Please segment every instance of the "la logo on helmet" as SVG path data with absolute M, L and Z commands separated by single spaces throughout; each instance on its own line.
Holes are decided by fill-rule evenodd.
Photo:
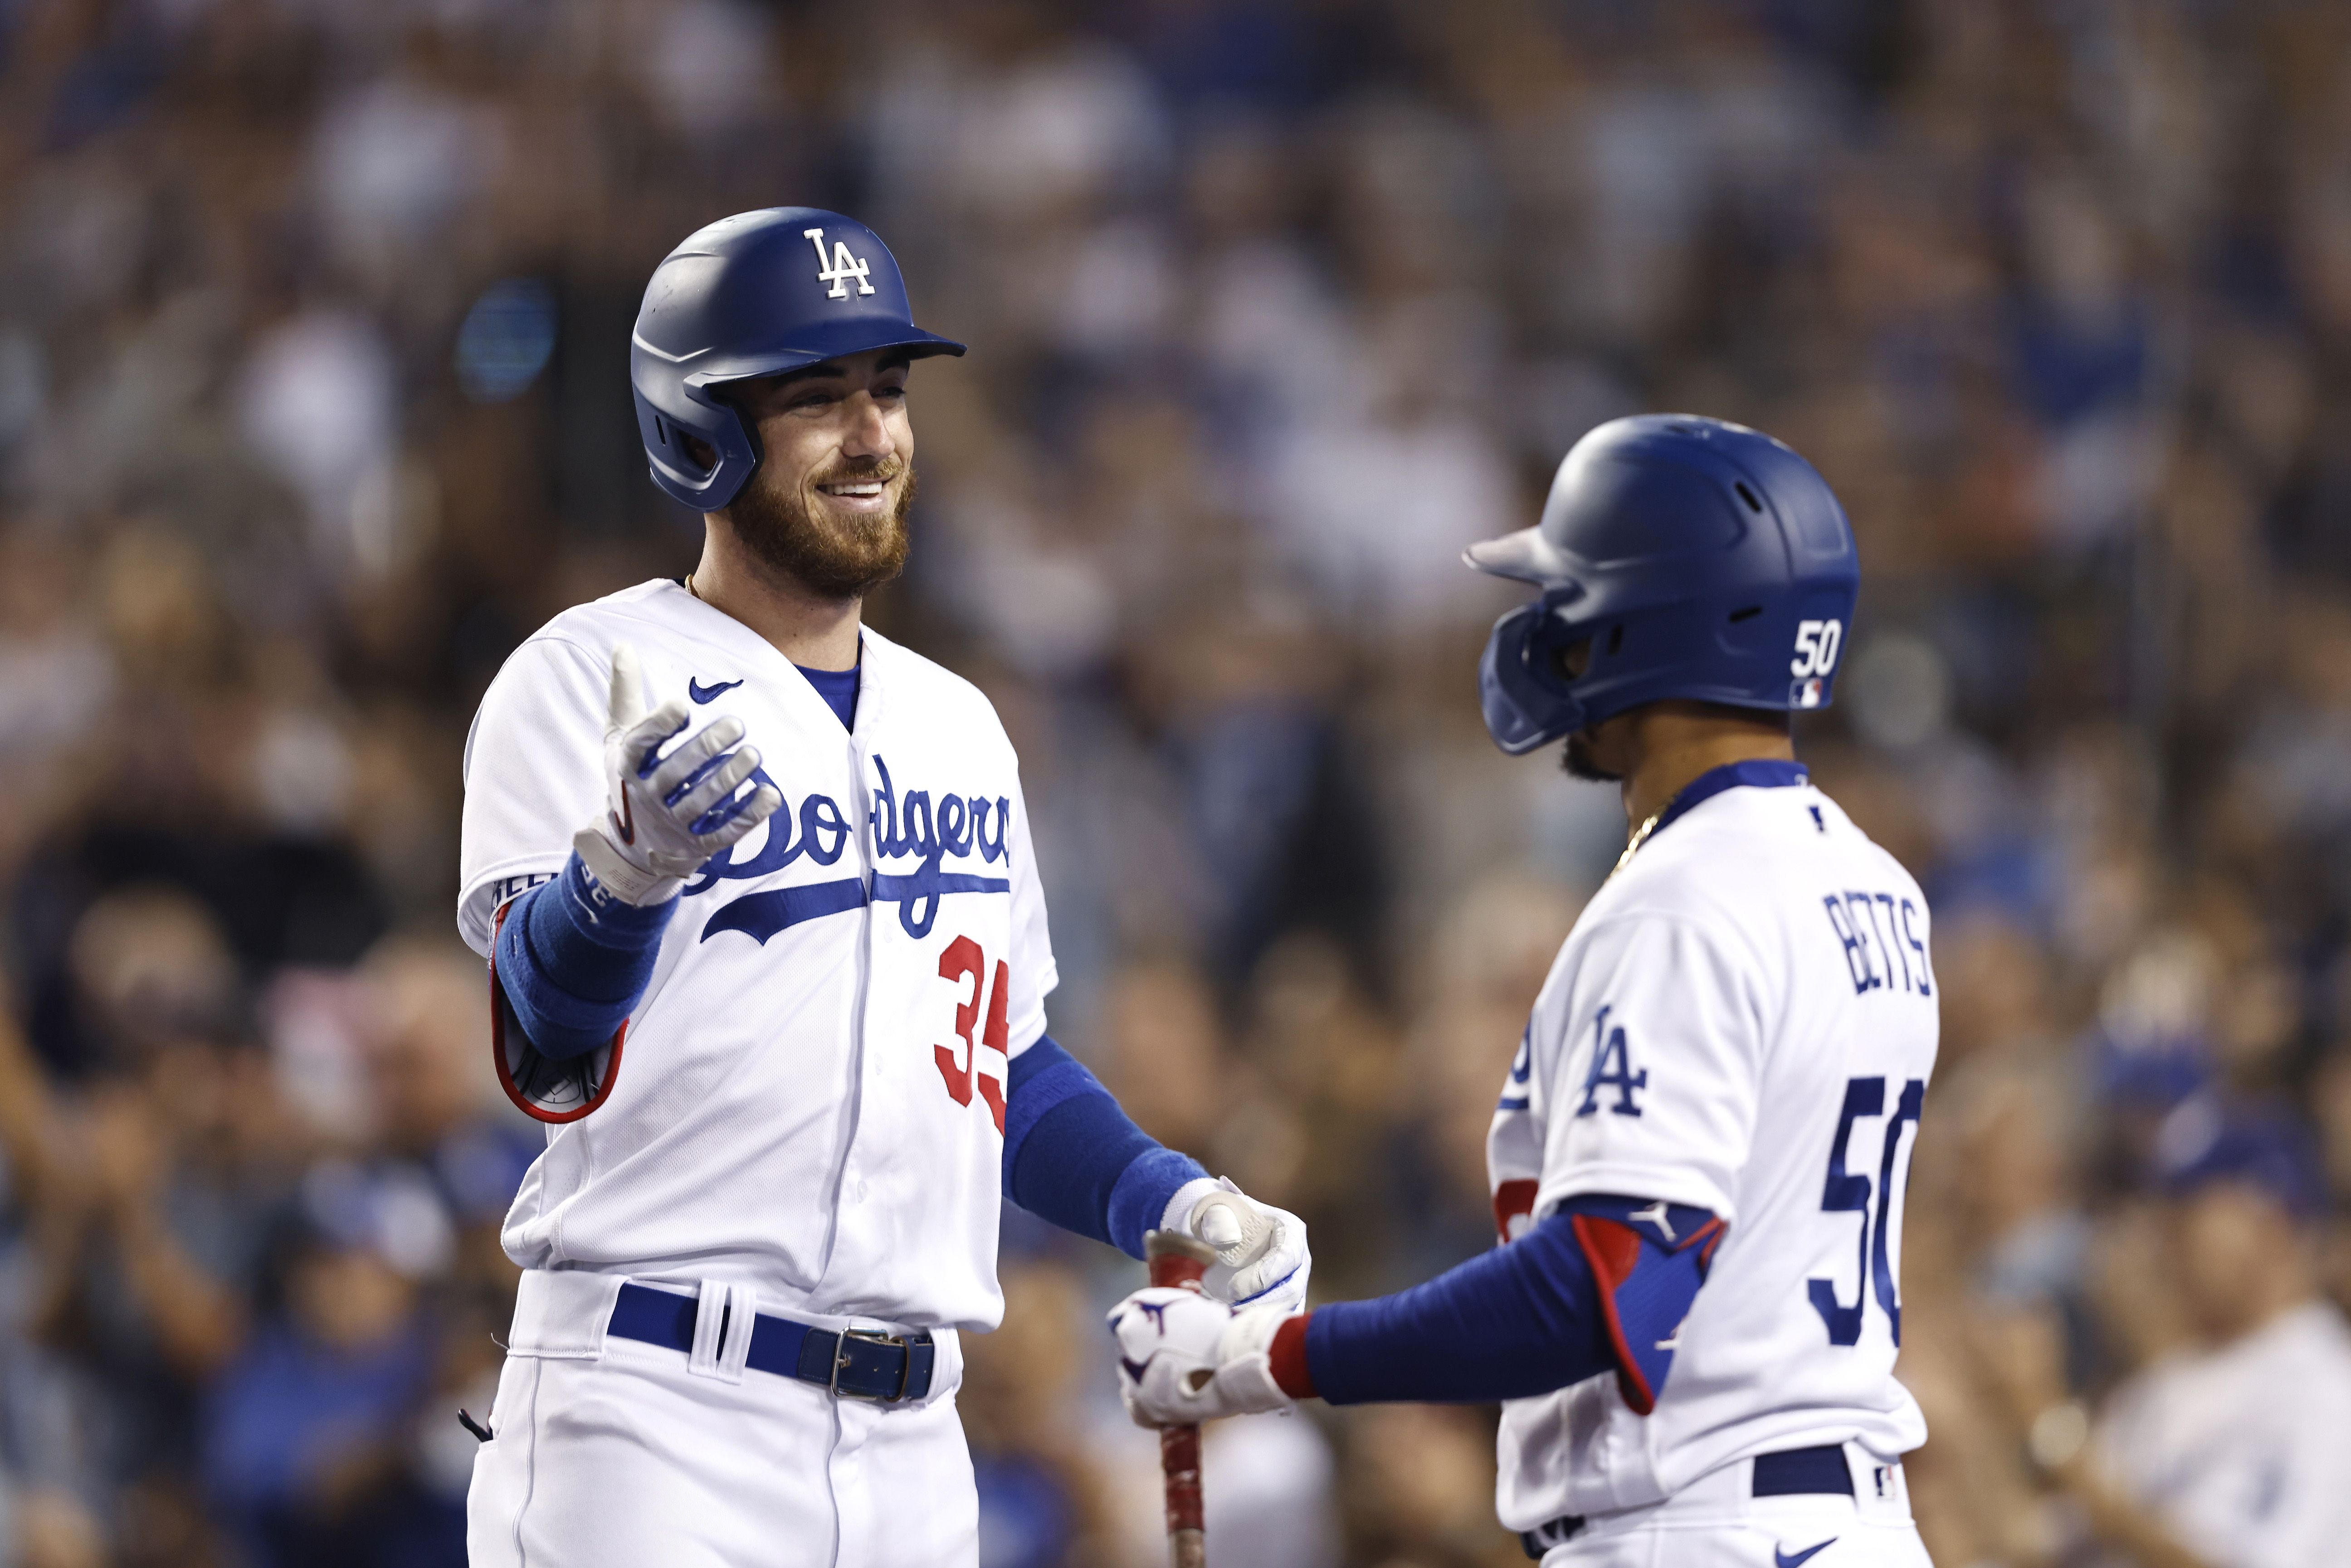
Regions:
M 868 263 L 852 256 L 845 242 L 836 242 L 831 260 L 826 257 L 823 228 L 810 228 L 803 231 L 803 236 L 810 239 L 819 261 L 818 279 L 832 285 L 826 298 L 841 300 L 849 299 L 848 281 L 852 277 L 857 281 L 859 295 L 871 295 L 877 292 L 868 280 Z

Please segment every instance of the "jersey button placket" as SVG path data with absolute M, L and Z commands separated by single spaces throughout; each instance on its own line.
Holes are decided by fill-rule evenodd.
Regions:
M 856 849 L 860 872 L 868 890 L 860 933 L 853 1045 L 857 1059 L 856 1101 L 844 1155 L 839 1190 L 843 1205 L 862 1207 L 869 1199 L 869 1182 L 860 1174 L 859 1136 L 864 1124 L 868 1099 L 878 1088 L 879 1068 L 872 1050 L 870 1023 L 874 999 L 872 967 L 876 943 L 875 923 L 880 907 L 871 897 L 879 863 L 873 815 L 876 782 L 869 752 L 862 740 L 851 737 L 852 767 L 866 810 L 857 817 Z M 859 717 L 866 716 L 868 694 L 861 691 Z

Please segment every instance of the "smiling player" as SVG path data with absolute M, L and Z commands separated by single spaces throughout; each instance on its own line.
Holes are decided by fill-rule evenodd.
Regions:
M 643 440 L 657 485 L 706 515 L 704 554 L 688 578 L 648 582 L 559 615 L 512 655 L 485 696 L 466 747 L 459 928 L 491 961 L 496 1068 L 511 1096 L 550 1132 L 505 1222 L 505 1249 L 524 1270 L 507 1361 L 469 1494 L 469 1557 L 482 1565 L 935 1568 L 976 1562 L 977 1495 L 955 1404 L 960 1331 L 993 1328 L 1003 1309 L 994 1270 L 1000 1196 L 1140 1258 L 1147 1229 L 1179 1228 L 1223 1249 L 1209 1285 L 1233 1300 L 1302 1303 L 1309 1265 L 1303 1228 L 1152 1142 L 1044 1029 L 1056 975 L 1014 752 L 987 701 L 966 681 L 861 626 L 862 598 L 905 562 L 915 470 L 906 389 L 913 361 L 964 348 L 914 326 L 895 262 L 869 229 L 831 212 L 777 208 L 730 218 L 691 235 L 653 274 L 635 330 L 631 363 Z
M 1792 758 L 1788 713 L 1826 706 L 1858 585 L 1847 519 L 1819 474 L 1780 442 L 1721 421 L 1650 415 L 1601 425 L 1567 455 L 1538 527 L 1472 547 L 1472 566 L 1537 584 L 1541 596 L 1498 622 L 1481 667 L 1481 698 L 1492 737 L 1514 756 L 1564 738 L 1570 772 L 1618 783 L 1633 832 L 1622 862 L 1577 921 L 1536 1001 L 1489 1134 L 1499 1249 L 1402 1294 L 1292 1314 L 1165 1291 L 1140 1291 L 1112 1313 L 1129 1407 L 1147 1425 L 1289 1406 L 1295 1399 L 1502 1401 L 1498 1510 L 1542 1563 L 1638 1568 L 1924 1568 L 1898 1460 L 1926 1436 L 1917 1406 L 1896 1380 L 1902 1189 L 1938 1035 L 1926 904 L 1911 877 L 1820 792 Z

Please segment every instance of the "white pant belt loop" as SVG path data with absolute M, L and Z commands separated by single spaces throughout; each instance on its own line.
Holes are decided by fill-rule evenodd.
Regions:
M 757 1292 L 751 1286 L 705 1279 L 700 1282 L 693 1343 L 689 1352 L 688 1372 L 736 1385 L 744 1381 L 757 1315 Z

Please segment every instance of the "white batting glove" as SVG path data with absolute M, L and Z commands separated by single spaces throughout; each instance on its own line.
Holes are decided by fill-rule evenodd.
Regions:
M 1270 1365 L 1270 1347 L 1278 1330 L 1293 1315 L 1285 1310 L 1261 1306 L 1238 1310 L 1190 1289 L 1154 1286 L 1131 1294 L 1109 1313 L 1109 1323 L 1119 1348 L 1121 1392 L 1131 1416 L 1138 1426 L 1152 1427 L 1198 1422 L 1232 1415 L 1291 1410 L 1295 1402 L 1278 1386 Z
M 683 701 L 674 697 L 647 714 L 643 703 L 642 672 L 632 645 L 621 643 L 613 648 L 605 747 L 605 770 L 610 790 L 610 810 L 604 819 L 576 832 L 572 847 L 601 885 L 629 904 L 643 907 L 669 901 L 711 856 L 733 844 L 781 806 L 780 792 L 764 784 L 738 801 L 733 795 L 762 760 L 757 748 L 745 745 L 730 752 L 746 734 L 743 724 L 732 716 L 720 716 L 664 756 L 660 747 L 686 729 L 690 713 Z
M 1236 1306 L 1278 1306 L 1285 1315 L 1303 1310 L 1311 1264 L 1305 1223 L 1292 1213 L 1251 1200 L 1231 1180 L 1200 1177 L 1177 1189 L 1165 1208 L 1160 1227 L 1202 1240 L 1217 1253 L 1217 1262 L 1208 1269 L 1201 1283 L 1209 1295 Z

